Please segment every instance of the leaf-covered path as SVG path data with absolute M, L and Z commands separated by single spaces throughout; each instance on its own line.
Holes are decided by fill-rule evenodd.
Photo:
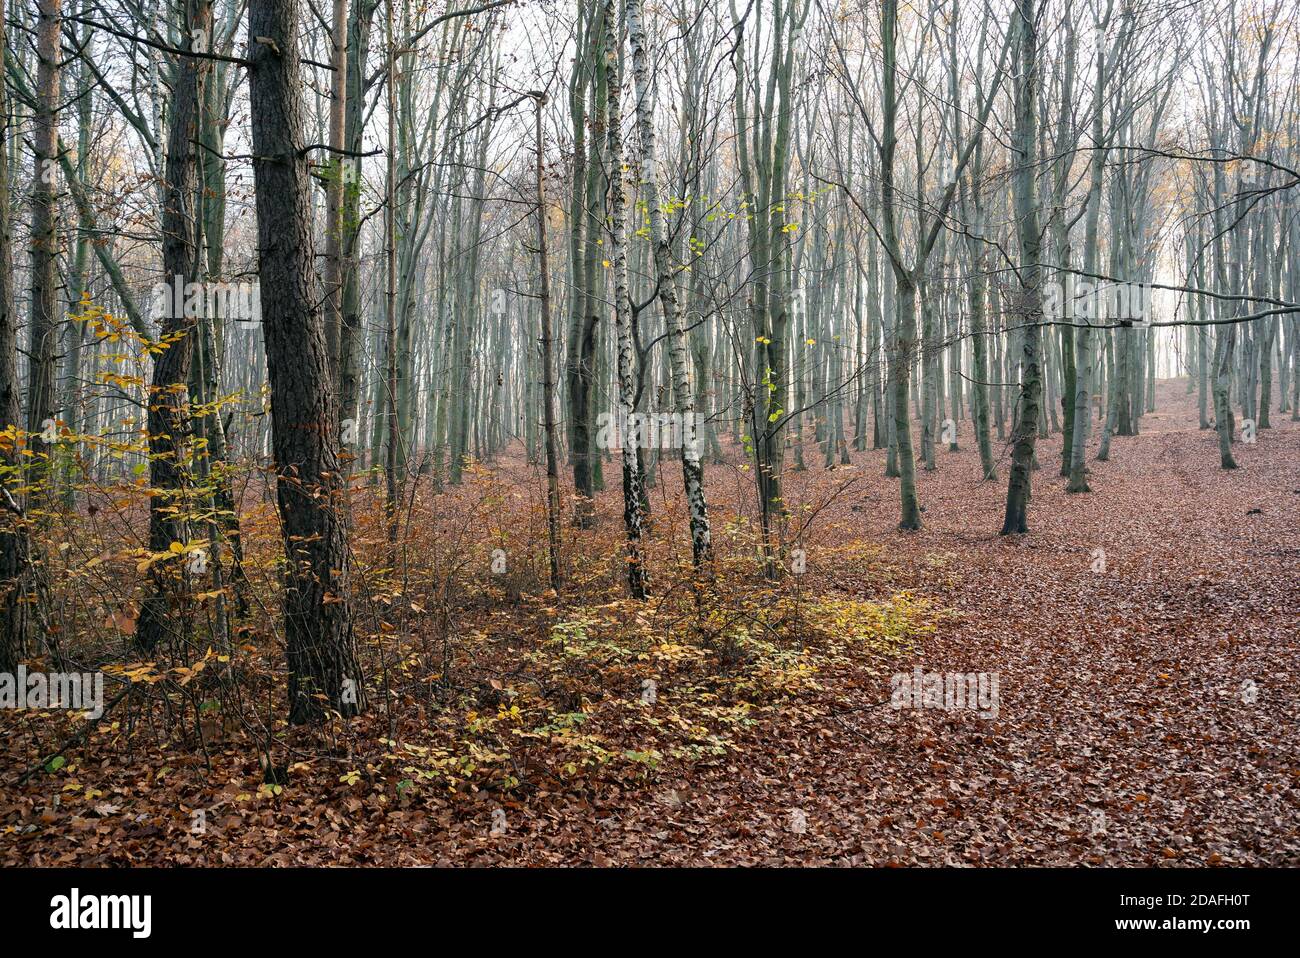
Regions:
M 1109 463 L 1093 463 L 1092 495 L 1068 496 L 1056 471 L 1059 437 L 1041 443 L 1029 536 L 998 538 L 1005 483 L 980 484 L 976 452 L 941 453 L 938 473 L 919 476 L 927 528 L 913 536 L 894 532 L 893 485 L 877 475 L 879 453 L 855 454 L 855 463 L 872 473 L 859 496 L 838 504 L 844 524 L 918 570 L 926 592 L 959 612 L 904 667 L 936 672 L 998 673 L 999 715 L 890 707 L 888 676 L 867 677 L 862 688 L 837 690 L 845 712 L 770 729 L 738 759 L 696 768 L 688 777 L 657 781 L 646 795 L 610 794 L 595 803 L 560 803 L 541 813 L 511 810 L 512 835 L 484 841 L 480 827 L 452 827 L 448 845 L 427 849 L 429 862 L 818 865 L 1102 864 L 1115 865 L 1300 865 L 1300 619 L 1300 521 L 1300 426 L 1280 414 L 1254 445 L 1237 444 L 1238 471 L 1219 470 L 1213 432 L 1200 431 L 1178 384 L 1161 384 L 1162 412 L 1145 416 L 1140 437 L 1114 439 Z

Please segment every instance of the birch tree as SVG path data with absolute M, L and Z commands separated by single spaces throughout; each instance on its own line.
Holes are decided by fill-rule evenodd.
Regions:
M 633 364 L 635 359 L 631 328 L 627 254 L 627 224 L 623 149 L 621 100 L 622 80 L 620 31 L 613 0 L 605 0 L 604 11 L 608 127 L 607 156 L 611 172 L 610 213 L 611 251 L 614 275 L 613 309 L 617 338 L 617 378 L 620 424 L 634 423 L 636 401 Z M 623 512 L 627 541 L 627 574 L 630 591 L 635 598 L 646 598 L 649 585 L 642 552 L 642 480 L 638 456 L 639 432 L 622 436 Z
M 689 514 L 693 561 L 697 567 L 710 557 L 712 548 L 707 505 L 704 491 L 699 439 L 695 421 L 695 397 L 691 383 L 685 327 L 679 294 L 677 274 L 664 221 L 655 132 L 655 89 L 650 73 L 646 36 L 640 0 L 627 0 L 626 20 L 636 92 L 636 113 L 643 189 L 648 209 L 650 240 L 653 250 L 658 297 L 668 334 L 667 347 L 671 371 L 674 410 L 680 420 L 683 481 Z

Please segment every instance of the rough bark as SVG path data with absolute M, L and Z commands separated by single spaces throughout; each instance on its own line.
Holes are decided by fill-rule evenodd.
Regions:
M 8 155 L 9 135 L 9 105 L 6 85 L 0 82 L 0 122 L 4 123 L 0 144 L 0 433 L 0 464 L 13 470 L 21 463 L 19 435 L 22 426 L 17 374 L 17 338 L 18 316 L 15 309 L 11 236 Z M 29 617 L 25 581 L 29 541 L 27 523 L 18 501 L 11 493 L 10 486 L 17 485 L 17 475 L 4 475 L 0 488 L 0 672 L 13 673 L 25 648 Z M 0 16 L 0 50 L 5 49 L 5 21 Z
M 308 163 L 303 147 L 300 68 L 298 58 L 299 0 L 249 0 L 249 90 L 252 125 L 263 334 L 271 390 L 273 454 L 277 473 L 276 492 L 286 555 L 284 610 L 289 679 L 289 721 L 298 724 L 321 719 L 327 707 L 349 717 L 365 709 L 366 698 L 358 661 L 351 613 L 350 560 L 338 498 L 340 477 L 335 425 L 337 418 L 323 319 L 317 304 Z
M 148 398 L 147 426 L 151 482 L 149 548 L 156 553 L 166 552 L 173 541 L 188 545 L 190 536 L 186 490 L 190 483 L 191 453 L 188 385 L 199 317 L 204 309 L 195 310 L 186 288 L 200 281 L 196 226 L 200 220 L 198 201 L 199 166 L 196 151 L 207 59 L 177 56 L 172 81 L 173 96 L 165 163 L 164 203 L 161 215 L 163 278 L 169 292 L 164 301 L 160 323 L 161 352 L 156 355 Z M 180 636 L 175 618 L 184 602 L 186 561 L 174 560 L 150 565 L 151 592 L 142 603 L 136 636 L 141 651 L 151 652 L 166 638 Z M 185 48 L 206 51 L 211 29 L 211 12 L 206 0 L 188 0 L 180 30 Z

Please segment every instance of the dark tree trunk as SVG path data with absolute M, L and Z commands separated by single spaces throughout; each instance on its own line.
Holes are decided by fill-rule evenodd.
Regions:
M 286 554 L 284 609 L 289 681 L 289 719 L 294 725 L 321 719 L 327 706 L 348 717 L 364 710 L 365 700 L 352 625 L 348 551 L 340 499 L 340 476 L 336 435 L 337 410 L 328 363 L 328 349 L 313 276 L 314 253 L 307 155 L 302 148 L 301 82 L 298 55 L 298 0 L 251 0 L 249 7 L 249 75 L 263 332 L 271 391 L 273 452 L 277 473 L 277 497 Z
M 208 60 L 194 57 L 177 57 L 172 83 L 173 95 L 165 168 L 164 204 L 162 218 L 163 277 L 169 291 L 162 314 L 160 339 L 165 347 L 156 356 L 148 399 L 147 425 L 151 482 L 149 549 L 165 553 L 172 542 L 186 543 L 190 537 L 184 494 L 189 480 L 187 389 L 199 315 L 192 307 L 186 286 L 199 280 L 196 224 L 200 216 L 197 190 L 199 166 L 194 142 L 199 139 L 200 109 Z M 176 635 L 175 615 L 181 602 L 187 563 L 168 561 L 149 566 L 153 593 L 145 598 L 138 621 L 137 641 L 142 651 L 151 652 L 167 635 Z M 205 52 L 211 31 L 211 13 L 207 0 L 188 0 L 181 34 L 187 47 Z
M 0 431 L 15 431 L 14 438 L 0 439 L 0 463 L 13 468 L 22 460 L 16 433 L 22 427 L 17 375 L 17 317 L 14 300 L 10 219 L 8 155 L 9 139 L 7 90 L 0 83 L 0 118 L 5 121 L 4 134 L 0 139 Z M 0 672 L 14 673 L 20 655 L 24 652 L 27 620 L 23 581 L 27 555 L 27 532 L 25 518 L 6 484 L 0 492 Z M 0 50 L 5 49 L 4 19 L 0 16 Z
M 1021 284 L 1017 300 L 1021 307 L 1013 313 L 1023 327 L 1021 338 L 1021 389 L 1017 420 L 1013 435 L 1013 451 L 1002 535 L 1027 532 L 1027 508 L 1031 492 L 1031 475 L 1037 435 L 1042 387 L 1040 326 L 1043 316 L 1040 282 L 1040 238 L 1037 197 L 1032 166 L 1035 160 L 1038 69 L 1037 26 L 1034 0 L 1018 0 L 1017 9 L 1019 36 L 1020 74 L 1016 92 L 1017 117 L 1013 148 L 1018 168 L 1013 185 L 1019 239 Z
M 542 134 L 542 112 L 546 95 L 535 92 L 535 142 L 535 175 L 539 293 L 541 317 L 543 375 L 542 380 L 543 424 L 545 441 L 548 494 L 547 502 L 550 579 L 552 588 L 557 594 L 561 588 L 559 520 L 560 501 L 556 431 L 554 416 L 554 358 L 549 267 L 546 238 L 544 171 L 544 154 Z

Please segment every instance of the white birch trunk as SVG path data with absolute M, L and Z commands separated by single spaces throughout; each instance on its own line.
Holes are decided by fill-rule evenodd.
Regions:
M 650 76 L 641 0 L 627 0 L 626 14 L 636 91 L 636 115 L 639 134 L 644 184 L 648 190 L 649 223 L 658 287 L 657 291 L 668 332 L 668 352 L 673 388 L 674 410 L 681 419 L 683 477 L 689 513 L 693 558 L 697 566 L 711 555 L 711 539 L 694 411 L 694 393 L 691 387 L 683 316 L 671 259 L 671 250 L 663 217 L 655 142 L 654 115 L 655 94 Z

